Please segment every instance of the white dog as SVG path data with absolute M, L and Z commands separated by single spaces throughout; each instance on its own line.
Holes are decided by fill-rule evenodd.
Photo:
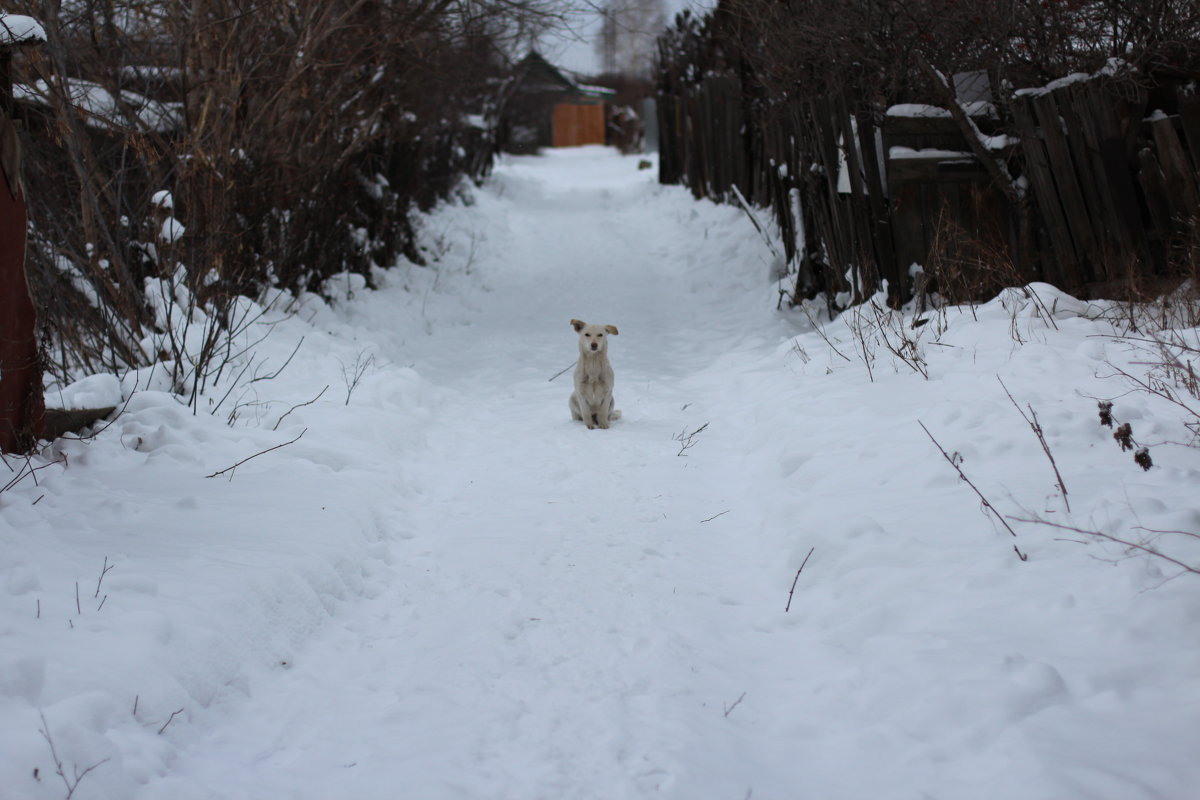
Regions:
M 580 354 L 574 374 L 574 391 L 570 398 L 569 404 L 573 419 L 584 421 L 588 429 L 600 428 L 608 429 L 610 421 L 619 419 L 622 413 L 613 407 L 614 372 L 607 356 L 608 337 L 618 335 L 618 329 L 612 325 L 588 324 L 573 318 L 570 324 L 579 335 L 579 350 Z

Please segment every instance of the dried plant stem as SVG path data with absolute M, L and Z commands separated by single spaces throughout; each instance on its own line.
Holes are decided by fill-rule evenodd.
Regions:
M 212 478 L 226 473 L 230 473 L 238 467 L 257 457 L 292 444 L 299 440 L 307 431 L 306 427 L 298 436 L 291 440 L 266 449 L 247 457 L 224 469 L 205 476 L 207 478 Z
M 727 719 L 731 713 L 744 699 L 746 695 L 746 692 L 743 692 L 738 699 L 724 709 L 724 715 Z
M 108 571 L 111 571 L 116 565 L 109 565 L 107 561 L 107 556 L 105 556 L 104 561 L 97 585 L 96 590 L 93 597 L 98 599 L 102 582 Z
M 992 514 L 995 519 L 1008 531 L 1013 538 L 1017 538 L 1017 534 L 1006 521 L 1003 515 L 998 512 L 986 497 L 967 476 L 958 464 L 946 451 L 922 422 L 918 420 L 918 423 L 946 460 L 979 498 L 983 507 Z M 1021 561 L 1028 561 L 1028 555 L 1022 552 L 1015 543 L 1012 547 Z
M 177 710 L 172 712 L 169 717 L 167 721 L 163 724 L 157 732 L 160 736 L 165 730 L 171 723 L 177 715 L 182 714 L 185 709 L 181 708 Z
M 815 549 L 814 545 L 809 551 L 805 557 L 797 572 L 790 590 L 789 589 L 788 600 L 785 609 L 785 613 L 789 612 L 795 588 L 799 577 L 812 554 Z
M 299 408 L 311 405 L 319 400 L 330 387 L 328 383 L 313 399 L 303 403 L 295 405 L 282 415 L 273 427 L 272 430 L 277 430 L 282 421 L 294 411 Z
M 1068 496 L 1068 492 L 1051 450 L 1045 438 L 1044 431 L 1032 406 L 1027 404 L 1029 414 L 1027 415 L 1017 402 L 1002 380 L 997 376 L 998 381 L 1004 390 L 1010 401 L 1037 437 L 1042 448 L 1051 465 L 1057 481 L 1057 486 L 1061 491 L 1067 512 L 1071 510 Z
M 1038 524 L 1064 531 L 1072 532 L 1094 537 L 1127 547 L 1168 562 L 1180 568 L 1189 573 L 1200 575 L 1200 568 L 1190 565 L 1151 546 L 1121 538 L 1104 532 L 1072 526 L 1043 519 L 1037 516 L 1030 518 L 1014 517 L 1009 518 L 1019 522 Z M 1198 536 L 1194 533 L 1182 531 L 1165 531 L 1161 533 L 1179 533 L 1189 536 Z
M 70 800 L 73 796 L 83 778 L 110 759 L 106 758 L 87 767 L 80 772 L 77 765 L 72 768 L 73 778 L 68 777 L 63 763 L 56 750 L 44 713 L 38 712 L 42 722 L 41 736 L 47 741 L 55 768 L 55 774 L 61 778 L 67 791 L 65 798 Z

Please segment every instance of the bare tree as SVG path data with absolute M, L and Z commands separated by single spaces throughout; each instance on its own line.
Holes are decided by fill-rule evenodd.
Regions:
M 650 78 L 654 65 L 657 38 L 666 26 L 665 6 L 663 0 L 607 0 L 601 8 L 603 19 L 600 34 L 596 41 L 596 51 L 601 60 L 602 70 L 606 75 L 637 79 Z

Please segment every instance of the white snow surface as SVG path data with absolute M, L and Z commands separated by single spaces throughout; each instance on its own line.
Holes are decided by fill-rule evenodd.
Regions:
M 920 419 L 999 510 L 1137 538 L 1137 529 L 1199 531 L 1200 450 L 1161 443 L 1144 473 L 1097 422 L 1095 397 L 1115 398 L 1114 412 L 1143 442 L 1186 441 L 1179 414 L 1108 375 L 1140 357 L 1096 317 L 1106 310 L 1041 286 L 1011 291 L 975 309 L 955 309 L 921 327 L 928 381 L 878 346 L 869 377 L 848 314 L 816 333 L 804 313 L 776 311 L 768 250 L 739 210 L 697 201 L 608 149 L 587 148 L 505 160 L 469 204 L 446 205 L 424 221 L 434 263 L 377 272 L 375 292 L 348 278 L 332 304 L 310 295 L 266 309 L 248 340 L 264 339 L 190 409 L 166 389 L 162 368 L 63 392 L 64 398 L 119 394 L 124 410 L 93 438 L 56 441 L 29 463 L 43 469 L 0 494 L 0 798 L 64 798 L 47 737 L 62 764 L 76 800 L 574 799 L 865 798 L 1189 800 L 1200 782 L 1196 745 L 1200 705 L 1200 582 L 1167 563 L 1083 536 L 1011 520 L 1017 539 L 994 522 L 917 424 Z M 566 408 L 576 345 L 570 318 L 619 326 L 610 344 L 621 421 L 589 432 Z M 996 379 L 1036 411 L 1069 492 L 1069 514 L 1047 458 Z M 230 472 L 205 477 L 299 435 Z M 1173 553 L 1197 561 L 1185 536 Z
M 0 12 L 0 45 L 13 45 L 46 41 L 46 35 L 42 24 L 37 20 L 28 16 Z

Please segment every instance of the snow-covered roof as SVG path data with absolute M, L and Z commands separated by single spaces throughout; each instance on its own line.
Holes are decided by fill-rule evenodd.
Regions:
M 606 87 L 577 83 L 576 86 L 581 93 L 598 96 L 616 96 L 616 90 Z
M 0 46 L 11 46 L 25 44 L 29 44 L 46 41 L 46 35 L 43 27 L 36 19 L 26 16 L 0 12 Z
M 120 102 L 106 89 L 98 84 L 78 79 L 68 79 L 68 88 L 72 104 L 83 113 L 87 125 L 101 129 L 134 124 L 141 129 L 159 132 L 166 132 L 178 129 L 182 123 L 181 105 L 176 103 L 164 103 L 127 90 L 120 92 Z M 40 80 L 31 85 L 21 84 L 13 86 L 14 99 L 50 106 L 49 88 L 45 81 Z

